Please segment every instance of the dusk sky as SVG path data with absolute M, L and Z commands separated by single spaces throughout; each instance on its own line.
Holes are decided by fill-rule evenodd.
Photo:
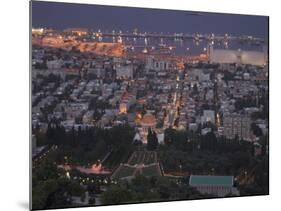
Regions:
M 172 32 L 195 33 L 212 33 L 220 34 L 229 33 L 235 35 L 251 35 L 264 38 L 267 38 L 268 22 L 268 18 L 264 16 L 234 15 L 224 14 L 194 12 L 169 10 L 151 9 L 147 9 L 124 7 L 117 7 L 93 5 L 46 2 L 32 1 L 32 27 L 45 27 L 57 29 L 63 29 L 71 27 L 90 28 L 88 29 L 114 30 L 131 31 L 136 28 L 142 32 Z

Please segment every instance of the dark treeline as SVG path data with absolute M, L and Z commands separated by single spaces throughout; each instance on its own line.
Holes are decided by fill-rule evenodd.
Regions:
M 161 161 L 165 172 L 181 173 L 184 172 L 188 174 L 219 175 L 224 175 L 243 176 L 244 172 L 250 172 L 248 177 L 252 179 L 252 185 L 242 186 L 242 194 L 245 195 L 250 192 L 252 194 L 268 194 L 268 156 L 267 152 L 268 138 L 267 136 L 261 136 L 259 143 L 261 146 L 261 154 L 255 156 L 255 145 L 249 142 L 237 139 L 229 140 L 223 137 L 217 138 L 213 132 L 210 132 L 205 135 L 199 135 L 199 134 L 187 131 L 178 131 L 171 128 L 165 130 L 165 145 L 158 148 L 158 156 Z
M 223 153 L 239 151 L 246 151 L 253 154 L 253 147 L 251 143 L 244 141 L 239 141 L 238 138 L 231 140 L 223 137 L 217 138 L 213 132 L 210 132 L 205 135 L 200 135 L 196 133 L 192 132 L 184 131 L 178 131 L 171 128 L 165 129 L 165 137 L 164 139 L 165 145 L 171 149 L 189 152 L 201 150 L 202 151 L 211 151 L 217 153 Z
M 210 198 L 215 196 L 208 195 L 204 195 L 200 193 L 195 189 L 186 184 L 180 184 L 177 182 L 164 177 L 145 177 L 139 175 L 130 182 L 125 181 L 115 185 L 111 185 L 102 195 L 103 203 L 108 204 L 136 203 L 137 202 L 161 201 L 178 200 L 187 199 L 191 199 Z
M 56 165 L 53 163 L 52 159 L 45 159 L 40 165 L 33 169 L 32 180 L 32 209 L 40 209 L 55 208 L 70 207 L 72 204 L 72 196 L 82 197 L 85 191 L 80 185 L 77 181 L 69 180 L 62 176 L 64 174 L 63 170 L 58 169 Z
M 156 132 L 152 130 L 149 127 L 147 138 L 147 150 L 156 150 L 158 146 L 159 145 L 157 136 Z
M 40 145 L 58 145 L 57 161 L 60 163 L 65 162 L 65 157 L 67 157 L 67 161 L 72 164 L 90 165 L 97 161 L 98 159 L 102 159 L 108 153 L 110 153 L 108 160 L 113 162 L 109 162 L 109 164 L 116 164 L 125 156 L 131 151 L 134 131 L 131 127 L 127 125 L 121 126 L 115 126 L 109 129 L 102 128 L 98 127 L 90 127 L 82 129 L 80 126 L 77 130 L 73 128 L 69 131 L 66 131 L 64 127 L 58 124 L 49 123 L 48 127 L 45 135 L 39 132 L 40 131 L 35 132 L 37 138 Z

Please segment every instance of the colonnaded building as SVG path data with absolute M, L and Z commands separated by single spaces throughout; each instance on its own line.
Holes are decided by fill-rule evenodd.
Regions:
M 234 187 L 234 180 L 233 176 L 217 176 L 197 175 L 191 175 L 189 181 L 189 185 L 192 187 L 196 188 L 200 193 L 204 194 L 208 194 L 220 197 L 224 197 L 228 195 L 234 195 L 239 196 L 240 193 L 236 187 Z
M 246 64 L 259 66 L 263 66 L 267 64 L 267 54 L 266 50 L 262 51 L 249 51 L 238 49 L 238 50 L 218 49 L 214 49 L 212 45 L 208 47 L 209 60 L 212 64 L 213 63 L 227 64 L 234 63 L 246 65 Z

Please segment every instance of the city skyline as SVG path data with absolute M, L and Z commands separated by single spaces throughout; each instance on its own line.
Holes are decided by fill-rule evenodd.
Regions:
M 185 11 L 158 9 L 140 8 L 131 7 L 109 6 L 85 4 L 77 4 L 53 2 L 33 1 L 32 6 L 32 27 L 45 27 L 57 29 L 74 28 L 85 28 L 99 30 L 113 30 L 132 31 L 137 28 L 140 31 L 171 33 L 207 33 L 223 34 L 228 33 L 234 35 L 247 35 L 256 36 L 267 40 L 268 36 L 268 17 L 264 16 L 234 14 L 214 13 L 191 11 Z

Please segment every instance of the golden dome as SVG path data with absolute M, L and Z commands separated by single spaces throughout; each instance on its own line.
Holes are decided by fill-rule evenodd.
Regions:
M 141 121 L 141 124 L 144 125 L 148 126 L 152 126 L 156 124 L 156 118 L 151 114 L 148 113 L 144 115 Z

